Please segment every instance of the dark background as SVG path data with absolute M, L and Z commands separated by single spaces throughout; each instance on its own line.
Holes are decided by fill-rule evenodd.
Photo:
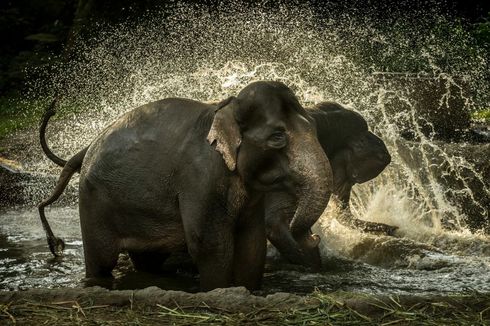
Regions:
M 191 6 L 204 5 L 211 11 L 218 12 L 227 6 L 232 6 L 237 3 L 227 3 L 223 1 L 180 1 L 130 0 L 1 0 L 0 5 L 0 96 L 17 94 L 25 88 L 26 79 L 35 77 L 36 69 L 49 72 L 50 67 L 63 60 L 63 47 L 71 42 L 69 35 L 89 36 L 93 27 L 102 24 L 114 24 L 129 19 L 136 20 L 153 11 L 170 11 L 173 7 L 184 3 Z M 358 15 L 369 15 L 381 22 L 389 23 L 401 15 L 415 15 L 419 12 L 434 8 L 451 18 L 461 23 L 473 36 L 477 45 L 490 51 L 490 1 L 467 0 L 447 1 L 344 1 L 338 0 L 329 1 L 311 0 L 307 3 L 320 15 L 333 15 L 337 12 L 352 12 Z M 249 1 L 246 5 L 268 7 L 272 10 L 278 3 L 274 1 Z M 281 1 L 292 6 L 304 5 L 304 1 L 292 2 Z

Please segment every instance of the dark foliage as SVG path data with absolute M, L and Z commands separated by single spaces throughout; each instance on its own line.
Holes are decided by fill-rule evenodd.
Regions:
M 52 66 L 60 61 L 60 57 L 70 29 L 74 28 L 75 34 L 83 36 L 89 34 L 92 27 L 102 24 L 115 24 L 129 20 L 138 20 L 146 13 L 157 10 L 169 11 L 172 6 L 187 5 L 207 5 L 211 12 L 223 7 L 224 1 L 212 0 L 203 1 L 191 0 L 183 1 L 131 0 L 10 0 L 0 2 L 0 42 L 2 50 L 0 54 L 0 94 L 18 93 L 24 89 L 26 78 L 42 78 L 41 72 L 45 75 L 49 73 Z M 396 20 L 396 16 L 404 13 L 413 14 L 431 7 L 441 8 L 449 15 L 462 20 L 472 31 L 479 45 L 490 50 L 490 28 L 489 22 L 490 2 L 475 0 L 455 1 L 443 0 L 421 1 L 352 1 L 348 2 L 336 0 L 324 1 L 310 0 L 306 1 L 321 15 L 323 11 L 334 12 L 347 11 L 373 15 L 389 24 Z M 274 7 L 278 3 L 265 1 L 249 1 L 250 6 L 256 5 Z M 287 1 L 293 5 L 305 5 L 300 1 Z
M 2 50 L 0 54 L 0 95 L 21 90 L 26 77 L 27 69 L 48 65 L 61 50 L 69 28 L 72 23 L 77 1 L 73 0 L 17 0 L 0 2 L 0 42 Z

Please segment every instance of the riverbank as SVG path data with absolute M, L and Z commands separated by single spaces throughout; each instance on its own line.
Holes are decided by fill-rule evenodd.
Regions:
M 244 288 L 217 289 L 206 293 L 191 294 L 179 291 L 165 291 L 155 287 L 138 290 L 112 291 L 95 287 L 83 289 L 60 289 L 56 290 L 36 289 L 25 291 L 0 292 L 0 319 L 1 323 L 27 325 L 42 324 L 71 325 L 75 324 L 84 325 L 89 324 L 118 325 L 122 324 L 149 325 L 171 324 L 175 325 L 206 324 L 275 325 L 326 325 L 330 324 L 397 325 L 417 324 L 436 325 L 482 325 L 490 323 L 490 295 L 476 294 L 430 297 L 408 296 L 385 296 L 358 294 L 342 292 L 327 293 L 315 292 L 310 295 L 302 296 L 286 293 L 276 293 L 265 297 L 253 295 Z

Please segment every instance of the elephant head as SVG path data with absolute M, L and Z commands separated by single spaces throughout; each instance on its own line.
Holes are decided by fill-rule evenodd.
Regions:
M 309 111 L 316 120 L 319 140 L 330 161 L 334 178 L 334 195 L 338 199 L 339 207 L 344 210 L 339 216 L 339 221 L 367 232 L 382 233 L 392 235 L 398 227 L 385 224 L 366 221 L 354 218 L 350 211 L 349 204 L 351 192 L 353 185 L 363 183 L 377 177 L 387 166 L 392 160 L 384 141 L 369 131 L 366 120 L 357 112 L 350 110 L 335 102 L 321 102 Z
M 310 111 L 317 124 L 318 136 L 320 142 L 323 148 L 330 160 L 335 162 L 334 174 L 335 178 L 341 178 L 340 183 L 348 183 L 350 187 L 351 185 L 363 183 L 372 179 L 379 175 L 391 161 L 391 157 L 382 139 L 370 132 L 366 121 L 359 113 L 345 108 L 340 104 L 333 102 L 321 102 Z
M 307 248 L 316 248 L 320 238 L 311 234 L 310 229 L 326 208 L 332 191 L 333 176 L 328 159 L 317 138 L 315 122 L 306 110 L 301 106 L 293 92 L 281 82 L 262 81 L 250 84 L 241 91 L 236 98 L 230 98 L 219 104 L 208 137 L 210 143 L 216 142 L 216 148 L 222 155 L 229 170 L 238 172 L 246 187 L 255 191 L 266 192 L 284 190 L 296 199 L 294 216 L 290 224 L 291 234 L 300 246 Z M 282 210 L 281 205 L 277 205 L 277 209 Z
M 335 102 L 322 102 L 307 111 L 315 120 L 318 139 L 329 160 L 333 174 L 334 187 L 333 193 L 347 214 L 339 214 L 351 225 L 369 232 L 392 234 L 397 227 L 384 224 L 365 221 L 354 219 L 349 210 L 349 202 L 352 186 L 357 183 L 363 183 L 376 177 L 390 163 L 391 157 L 383 141 L 378 137 L 369 131 L 366 120 L 358 113 L 347 109 Z M 265 206 L 265 215 L 267 236 L 269 240 L 289 262 L 311 267 L 318 270 L 321 262 L 318 248 L 311 245 L 318 241 L 316 236 L 294 238 L 289 229 L 296 205 L 295 198 L 289 194 L 278 192 L 267 195 Z

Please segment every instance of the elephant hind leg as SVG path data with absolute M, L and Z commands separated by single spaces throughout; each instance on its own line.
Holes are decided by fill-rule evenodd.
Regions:
M 162 271 L 162 266 L 170 254 L 166 253 L 156 252 L 128 252 L 134 267 L 136 270 L 141 271 L 152 273 L 157 273 Z
M 87 241 L 84 241 L 84 253 L 85 257 L 86 277 L 89 278 L 101 278 L 112 277 L 112 271 L 116 265 L 118 260 L 119 254 L 119 250 L 111 245 L 107 245 L 103 247 L 101 243 L 87 243 Z
M 79 199 L 80 222 L 82 234 L 86 274 L 86 278 L 103 278 L 112 277 L 112 271 L 116 265 L 121 251 L 120 241 L 114 225 L 113 218 L 115 212 L 105 194 L 94 188 L 90 187 L 87 183 L 82 181 L 80 184 L 81 189 Z

